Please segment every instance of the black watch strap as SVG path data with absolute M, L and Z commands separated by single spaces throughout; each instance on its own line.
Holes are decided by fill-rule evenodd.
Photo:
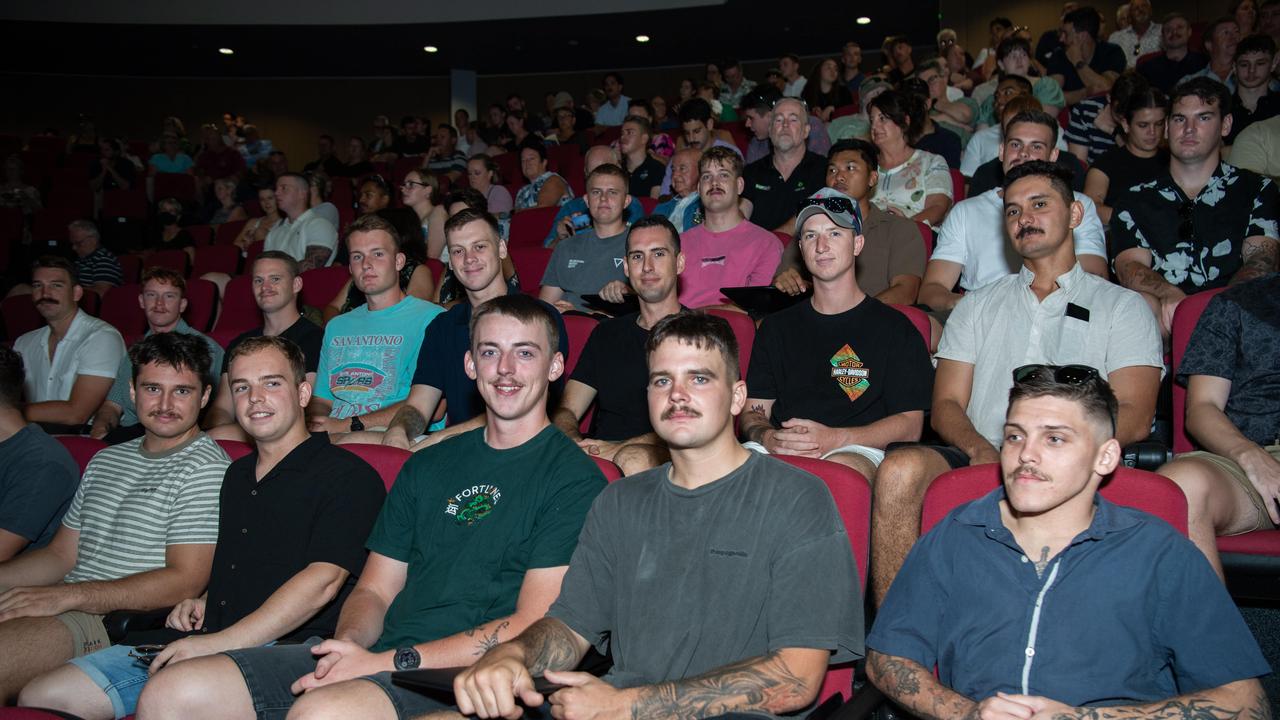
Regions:
M 365 426 L 358 415 L 353 415 L 350 419 L 350 430 L 353 432 L 357 432 L 365 430 Z

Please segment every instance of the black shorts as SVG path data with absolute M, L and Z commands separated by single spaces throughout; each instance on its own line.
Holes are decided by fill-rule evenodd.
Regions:
M 932 450 L 942 456 L 952 470 L 970 466 L 970 460 L 966 453 L 954 446 L 946 445 L 932 445 L 913 442 L 896 442 L 890 444 L 886 449 L 886 455 L 898 449 L 914 447 Z

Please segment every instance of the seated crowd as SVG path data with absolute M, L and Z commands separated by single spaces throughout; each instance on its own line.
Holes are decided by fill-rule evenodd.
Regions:
M 821 704 L 829 666 L 847 667 L 918 717 L 1147 717 L 1271 717 L 1260 679 L 1271 670 L 1226 589 L 1216 538 L 1280 527 L 1280 205 L 1272 147 L 1280 147 L 1280 0 L 1244 1 L 1202 28 L 1175 12 L 1154 23 L 1150 0 L 1133 0 L 1108 40 L 1098 11 L 1067 2 L 1058 27 L 1039 38 L 999 17 L 976 59 L 943 29 L 935 56 L 918 62 L 904 37 L 885 40 L 885 66 L 866 73 L 857 42 L 803 72 L 791 54 L 757 84 L 735 60 L 707 64 L 705 81 L 685 79 L 676 98 L 631 99 L 614 71 L 578 105 L 567 91 L 548 95 L 541 113 L 513 94 L 477 121 L 460 109 L 449 124 L 377 116 L 372 139 L 319 137 L 316 158 L 301 168 L 235 112 L 204 128 L 198 146 L 171 117 L 147 160 L 84 124 L 67 153 L 98 152 L 87 182 L 100 218 L 70 221 L 57 255 L 25 229 L 10 250 L 28 275 L 10 278 L 7 305 L 33 306 L 39 324 L 0 350 L 0 701 L 87 718 L 756 717 L 803 715 Z M 1100 491 L 1136 443 L 1168 443 L 1170 385 L 1186 387 L 1185 432 L 1198 448 L 1149 466 L 1186 496 L 1186 534 Z M 938 479 L 984 464 L 993 483 L 930 529 L 921 514 Z M 187 273 L 149 263 L 161 250 L 182 250 L 191 265 L 215 236 L 241 251 L 241 273 Z M 148 192 L 152 217 L 129 234 L 105 223 L 113 190 Z M 32 220 L 46 205 L 12 156 L 0 200 Z M 95 302 L 134 282 L 145 329 L 115 328 Z M 1212 292 L 1176 368 L 1169 361 L 1188 296 Z M 870 486 L 870 507 L 854 522 L 831 491 L 846 477 Z M 393 672 L 453 667 L 452 693 L 426 693 Z M 262 319 L 219 332 L 245 282 Z M 68 434 L 103 441 L 82 472 L 58 438 Z M 215 316 L 189 323 L 195 284 L 216 285 Z M 373 450 L 399 458 L 394 483 L 368 462 Z M 166 175 L 189 176 L 191 198 L 165 197 Z M 111 618 L 120 611 L 150 612 L 119 635 Z M 596 651 L 613 662 L 604 675 L 578 670 Z M 325 281 L 320 305 L 303 305 L 304 287 Z

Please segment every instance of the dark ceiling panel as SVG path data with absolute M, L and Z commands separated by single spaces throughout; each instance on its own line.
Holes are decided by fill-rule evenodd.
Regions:
M 937 2 L 789 4 L 782 15 L 778 4 L 730 0 L 725 5 L 671 10 L 451 23 L 341 26 L 307 26 L 113 25 L 41 22 L 4 22 L 5 43 L 0 43 L 0 60 L 5 71 L 24 74 L 207 77 L 335 77 L 444 76 L 452 68 L 472 69 L 483 75 L 553 72 L 695 64 L 717 57 L 772 58 L 789 51 L 805 55 L 837 52 L 844 40 L 856 39 L 869 50 L 877 47 L 886 34 L 907 34 L 915 44 L 930 44 L 937 29 Z M 642 45 L 633 39 L 638 34 L 650 35 L 651 41 Z M 856 25 L 857 16 L 871 16 L 870 25 Z M 422 51 L 425 44 L 440 48 L 434 55 Z M 235 55 L 220 55 L 222 46 L 235 50 Z

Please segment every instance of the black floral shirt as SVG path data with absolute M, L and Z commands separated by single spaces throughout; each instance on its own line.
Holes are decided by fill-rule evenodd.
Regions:
M 1146 249 L 1152 253 L 1152 268 L 1173 285 L 1188 293 L 1225 286 L 1242 265 L 1242 251 L 1245 238 L 1259 235 L 1280 241 L 1280 195 L 1274 182 L 1255 173 L 1222 162 L 1195 199 L 1188 199 L 1166 168 L 1155 179 L 1132 186 L 1115 199 L 1115 211 L 1110 224 L 1111 239 L 1110 254 L 1112 263 L 1120 253 L 1132 248 Z
M 1232 382 L 1224 413 L 1246 438 L 1264 447 L 1274 443 L 1280 433 L 1280 365 L 1280 274 L 1273 273 L 1235 286 L 1215 297 L 1210 301 L 1192 333 L 1185 356 L 1178 370 L 1177 381 L 1185 385 L 1191 375 L 1205 375 L 1224 378 Z

